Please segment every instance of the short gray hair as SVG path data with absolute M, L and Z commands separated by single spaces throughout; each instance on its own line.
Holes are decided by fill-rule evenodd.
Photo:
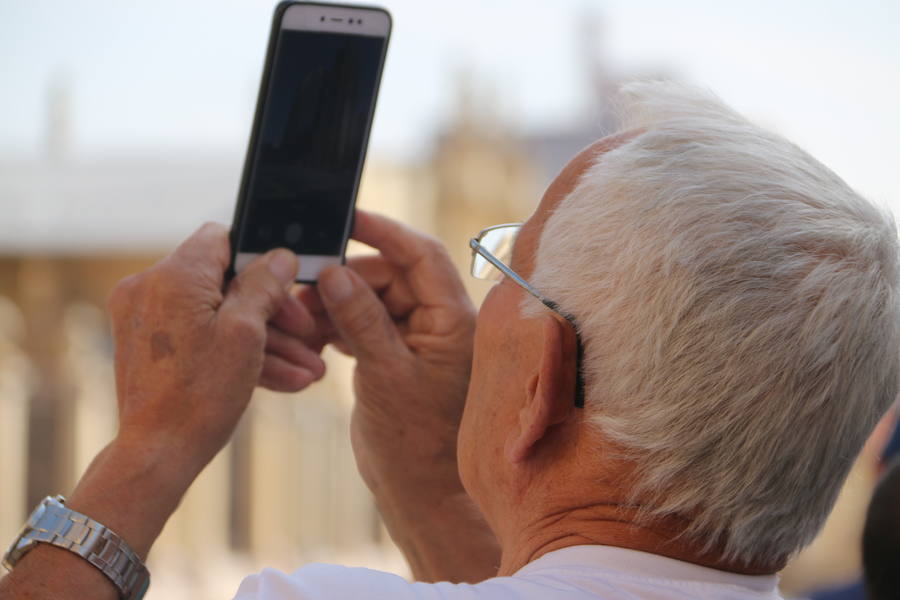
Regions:
M 686 534 L 706 540 L 706 549 L 723 548 L 725 558 L 748 564 L 784 559 L 811 541 L 824 523 L 850 467 L 874 425 L 896 397 L 900 380 L 900 306 L 897 231 L 891 215 L 867 202 L 827 168 L 793 144 L 748 122 L 708 93 L 674 84 L 643 82 L 623 88 L 631 127 L 642 132 L 625 144 L 599 157 L 548 219 L 540 240 L 532 284 L 577 317 L 585 345 L 586 411 L 603 435 L 629 453 L 637 468 L 633 500 L 644 505 L 646 518 L 667 514 L 688 515 L 693 522 Z M 526 300 L 522 308 L 531 315 L 541 307 Z

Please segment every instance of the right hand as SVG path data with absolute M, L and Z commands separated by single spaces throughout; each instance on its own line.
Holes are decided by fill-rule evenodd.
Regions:
M 438 241 L 387 218 L 358 210 L 353 238 L 380 251 L 379 255 L 351 258 L 347 267 L 333 267 L 321 273 L 317 288 L 307 288 L 302 297 L 317 316 L 327 338 L 357 359 L 354 381 L 356 400 L 351 422 L 351 439 L 360 473 L 378 498 L 380 492 L 439 494 L 461 491 L 456 460 L 456 439 L 467 390 L 471 366 L 475 310 L 444 247 Z
M 456 457 L 457 436 L 468 387 L 471 365 L 476 312 L 446 251 L 439 242 L 384 217 L 358 211 L 354 238 L 380 251 L 378 255 L 350 259 L 348 267 L 332 267 L 320 275 L 318 288 L 304 288 L 301 298 L 316 317 L 318 334 L 357 359 L 354 382 L 356 397 L 351 422 L 351 440 L 360 473 L 372 492 L 389 533 L 406 557 L 416 581 L 478 582 L 496 574 L 500 554 L 496 539 L 461 484 Z

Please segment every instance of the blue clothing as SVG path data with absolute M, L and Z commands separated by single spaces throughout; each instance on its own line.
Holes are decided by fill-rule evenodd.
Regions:
M 883 453 L 882 460 L 883 464 L 888 464 L 894 458 L 900 456 L 900 420 L 894 430 L 893 434 Z
M 861 579 L 851 583 L 840 586 L 817 591 L 809 595 L 809 600 L 867 600 L 867 595 L 863 581 Z

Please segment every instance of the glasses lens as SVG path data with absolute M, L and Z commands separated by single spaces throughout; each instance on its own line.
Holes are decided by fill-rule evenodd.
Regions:
M 484 233 L 478 241 L 482 247 L 504 264 L 509 265 L 511 260 L 513 247 L 521 226 L 517 224 L 491 229 Z M 481 255 L 476 252 L 473 257 L 472 274 L 477 279 L 499 280 L 503 274 L 493 265 Z

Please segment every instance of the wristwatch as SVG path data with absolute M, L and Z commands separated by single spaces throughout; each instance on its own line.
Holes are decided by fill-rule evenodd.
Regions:
M 141 600 L 149 587 L 149 572 L 139 558 L 118 535 L 99 523 L 66 507 L 64 496 L 46 497 L 34 510 L 20 533 L 3 558 L 3 565 L 11 570 L 22 557 L 39 543 L 46 543 L 66 549 L 80 556 L 97 568 L 113 582 L 123 600 Z

